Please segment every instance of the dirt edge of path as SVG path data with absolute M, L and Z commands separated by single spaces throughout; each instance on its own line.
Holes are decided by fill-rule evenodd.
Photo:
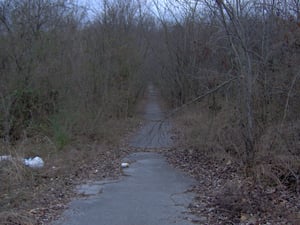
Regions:
M 300 215 L 299 211 L 300 205 L 298 196 L 288 190 L 269 187 L 264 187 L 258 184 L 254 181 L 245 177 L 239 172 L 241 168 L 232 162 L 219 160 L 205 156 L 201 151 L 197 151 L 181 147 L 177 147 L 168 150 L 165 154 L 169 163 L 183 171 L 196 179 L 199 183 L 193 189 L 197 196 L 189 207 L 190 211 L 202 219 L 201 224 L 229 224 L 254 225 L 263 224 L 267 225 L 276 224 L 289 224 L 291 225 L 300 224 Z
M 121 163 L 123 158 L 136 150 L 127 147 L 127 139 L 131 136 L 135 129 L 131 129 L 122 137 L 120 142 L 113 145 L 103 144 L 87 140 L 79 144 L 74 144 L 62 151 L 58 151 L 44 158 L 45 162 L 45 167 L 38 169 L 34 169 L 23 166 L 21 161 L 4 161 L 0 162 L 0 167 L 1 171 L 0 176 L 1 185 L 0 200 L 1 205 L 0 209 L 0 225 L 48 225 L 59 217 L 66 208 L 68 203 L 73 199 L 81 196 L 75 192 L 75 186 L 92 181 L 99 181 L 105 179 L 115 179 L 122 175 Z

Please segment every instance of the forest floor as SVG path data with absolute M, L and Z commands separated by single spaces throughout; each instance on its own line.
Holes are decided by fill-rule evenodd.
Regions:
M 173 165 L 195 178 L 199 183 L 191 189 L 197 194 L 194 202 L 190 204 L 189 209 L 192 213 L 200 217 L 202 222 L 197 224 L 251 224 L 255 225 L 260 224 L 288 224 L 295 225 L 300 224 L 299 196 L 285 189 L 271 188 L 263 187 L 255 184 L 251 179 L 247 180 L 240 174 L 238 166 L 228 162 L 217 161 L 204 156 L 196 151 L 192 151 L 188 149 L 173 148 L 171 149 L 149 149 L 149 151 L 159 152 L 167 156 L 168 161 Z M 10 203 L 4 202 L 9 200 L 5 193 L 1 193 L 1 203 L 0 224 L 7 225 L 35 225 L 50 224 L 51 221 L 56 220 L 65 209 L 68 202 L 79 195 L 74 192 L 74 188 L 79 184 L 89 181 L 97 181 L 106 178 L 116 178 L 122 175 L 120 164 L 123 158 L 137 150 L 124 145 L 114 149 L 99 146 L 97 151 L 93 152 L 89 152 L 90 157 L 84 159 L 80 158 L 73 158 L 74 154 L 80 155 L 82 151 L 74 150 L 68 156 L 64 155 L 64 159 L 72 161 L 71 166 L 66 167 L 63 163 L 54 163 L 55 166 L 47 167 L 40 170 L 28 173 L 34 174 L 34 181 L 30 184 L 26 184 L 13 189 L 16 196 L 10 199 Z
M 101 145 L 97 143 L 78 144 L 63 151 L 59 151 L 44 158 L 46 162 L 45 167 L 41 169 L 31 169 L 13 162 L 1 161 L 0 166 L 0 224 L 7 225 L 39 225 L 48 224 L 52 221 L 57 219 L 66 208 L 71 199 L 79 197 L 74 190 L 77 185 L 90 181 L 97 181 L 109 178 L 116 178 L 122 175 L 122 170 L 120 166 L 122 159 L 131 153 L 142 150 L 138 148 L 129 147 L 129 140 L 135 129 L 131 129 L 118 145 Z M 198 184 L 193 187 L 192 191 L 196 193 L 196 197 L 189 207 L 190 212 L 197 215 L 201 220 L 198 224 L 288 224 L 295 225 L 300 224 L 300 203 L 298 195 L 282 186 L 271 187 L 263 186 L 252 179 L 245 177 L 242 168 L 230 160 L 221 160 L 207 156 L 201 151 L 181 146 L 180 134 L 171 137 L 177 140 L 175 147 L 147 149 L 142 151 L 158 152 L 166 156 L 171 165 L 182 170 L 197 180 Z
M 190 207 L 191 212 L 206 220 L 206 222 L 200 224 L 235 224 L 254 225 L 263 224 L 267 225 L 276 224 L 288 224 L 295 225 L 300 224 L 300 202 L 299 195 L 289 190 L 283 186 L 271 187 L 261 185 L 250 178 L 246 178 L 242 172 L 242 168 L 238 165 L 229 161 L 225 161 L 212 158 L 206 156 L 200 151 L 177 147 L 169 150 L 166 154 L 169 162 L 176 167 L 184 171 L 188 174 L 196 179 L 199 183 L 193 188 L 197 195 Z
M 12 153 L 16 158 L 11 161 L 0 161 L 0 225 L 39 225 L 48 224 L 57 218 L 65 209 L 68 202 L 78 195 L 74 191 L 76 186 L 91 180 L 102 180 L 108 178 L 115 178 L 120 176 L 122 172 L 120 167 L 122 159 L 133 151 L 125 146 L 125 142 L 117 145 L 100 144 L 96 142 L 92 143 L 88 139 L 79 144 L 70 146 L 66 149 L 49 154 L 41 152 L 39 155 L 44 159 L 45 165 L 43 168 L 35 169 L 24 166 L 18 158 L 19 153 Z M 30 151 L 26 150 L 28 147 L 35 148 L 29 143 L 22 151 L 22 155 L 30 154 Z M 10 151 L 0 150 L 1 155 L 5 155 L 12 152 Z M 47 147 L 40 145 L 39 148 Z M 130 130 L 127 134 L 130 135 Z

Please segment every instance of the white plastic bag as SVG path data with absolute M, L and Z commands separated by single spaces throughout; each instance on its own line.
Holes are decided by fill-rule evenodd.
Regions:
M 124 168 L 125 168 L 129 167 L 129 163 L 121 163 L 121 167 Z
M 43 159 L 37 156 L 33 158 L 28 158 L 23 160 L 23 161 L 25 165 L 30 167 L 33 168 L 42 168 L 44 166 L 44 162 Z

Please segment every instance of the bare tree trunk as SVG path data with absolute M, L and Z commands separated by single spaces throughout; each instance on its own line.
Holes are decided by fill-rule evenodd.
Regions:
M 228 7 L 223 1 L 217 1 L 222 22 L 227 33 L 231 48 L 237 60 L 236 60 L 239 67 L 239 73 L 240 71 L 239 80 L 241 85 L 243 96 L 243 107 L 241 111 L 244 116 L 242 118 L 244 119 L 243 123 L 245 127 L 244 141 L 245 141 L 246 158 L 245 160 L 247 165 L 251 168 L 254 158 L 254 128 L 253 103 L 253 68 L 252 70 L 253 65 L 252 61 L 247 44 L 246 38 L 246 34 L 242 25 L 239 19 L 240 11 L 240 1 L 236 1 L 236 10 L 232 10 L 234 9 L 233 5 Z M 228 23 L 225 13 L 227 14 L 232 27 L 230 30 Z

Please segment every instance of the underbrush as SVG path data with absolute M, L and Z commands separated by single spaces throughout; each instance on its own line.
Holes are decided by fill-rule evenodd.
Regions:
M 229 222 L 233 224 L 265 224 L 269 221 L 276 224 L 299 224 L 300 218 L 299 211 L 300 167 L 299 131 L 300 127 L 299 121 L 281 123 L 271 125 L 258 136 L 255 147 L 255 157 L 251 166 L 251 174 L 247 169 L 245 149 L 242 132 L 238 122 L 239 118 L 232 107 L 223 107 L 217 112 L 212 111 L 204 104 L 200 103 L 183 111 L 174 119 L 177 125 L 176 131 L 179 137 L 179 147 L 171 153 L 171 158 L 179 158 L 175 163 L 195 177 L 202 183 L 199 187 L 199 199 L 200 203 L 196 201 L 194 211 L 201 214 L 205 211 L 204 215 L 210 215 L 212 219 L 209 224 L 225 224 Z M 197 208 L 208 197 L 206 208 L 211 208 L 211 212 L 203 210 L 203 207 Z
M 280 186 L 287 187 L 299 195 L 300 193 L 300 135 L 300 121 L 295 121 L 282 124 L 271 126 L 266 130 L 260 139 L 258 143 L 258 148 L 256 156 L 255 166 L 256 170 L 256 177 L 259 181 L 269 185 Z
M 22 213 L 18 212 L 10 211 L 12 212 L 1 212 L 0 215 L 0 224 L 9 225 L 14 225 L 18 224 L 27 225 L 34 225 L 36 224 L 34 220 L 25 212 Z
M 172 164 L 196 178 L 199 184 L 192 189 L 196 194 L 194 201 L 189 207 L 190 211 L 202 219 L 200 224 L 237 224 L 241 225 L 260 224 L 299 224 L 300 220 L 298 195 L 283 188 L 266 187 L 259 184 L 251 177 L 245 177 L 240 171 L 241 167 L 236 163 L 229 160 L 224 162 L 222 157 L 215 158 L 210 155 L 203 154 L 203 152 L 182 147 L 174 148 L 167 152 L 167 158 Z
M 178 130 L 181 136 L 181 144 L 195 151 L 199 151 L 211 157 L 228 162 L 232 161 L 241 167 L 241 172 L 246 172 L 246 161 L 247 159 L 243 131 L 239 122 L 239 118 L 238 114 L 233 107 L 225 106 L 217 112 L 210 109 L 203 103 L 188 109 L 183 112 L 175 119 L 178 126 Z M 251 175 L 255 178 L 257 182 L 272 186 L 283 185 L 299 193 L 300 157 L 300 140 L 299 136 L 300 130 L 300 121 L 295 121 L 278 124 L 271 124 L 267 128 L 260 132 L 260 136 L 256 136 L 255 151 L 255 156 L 251 168 Z
M 232 113 L 223 108 L 223 111 L 216 113 L 211 111 L 204 105 L 198 105 L 193 108 L 186 109 L 177 116 L 175 120 L 180 138 L 180 144 L 191 149 L 195 151 L 200 151 L 205 154 L 214 157 L 226 160 L 230 160 L 236 156 L 238 156 L 239 160 L 243 153 L 240 149 L 242 145 L 239 132 L 233 129 L 237 122 L 233 120 L 234 116 L 232 118 L 227 116 Z
M 101 123 L 87 134 L 87 130 L 83 129 L 79 132 L 75 132 L 75 124 L 66 122 L 64 123 L 57 117 L 50 121 L 47 129 L 31 137 L 24 138 L 13 145 L 0 144 L 0 155 L 11 155 L 12 159 L 0 161 L 0 224 L 6 225 L 15 224 L 25 225 L 40 224 L 44 224 L 54 219 L 53 215 L 64 209 L 64 203 L 74 196 L 73 189 L 75 185 L 83 180 L 94 179 L 100 179 L 117 176 L 120 172 L 119 165 L 122 158 L 127 154 L 126 149 L 120 150 L 118 146 L 122 137 L 136 127 L 138 121 L 134 118 L 120 121 L 116 120 L 108 120 Z M 36 169 L 30 168 L 23 165 L 22 158 L 39 156 L 44 160 L 45 164 L 44 168 Z M 68 143 L 64 141 L 66 134 Z

